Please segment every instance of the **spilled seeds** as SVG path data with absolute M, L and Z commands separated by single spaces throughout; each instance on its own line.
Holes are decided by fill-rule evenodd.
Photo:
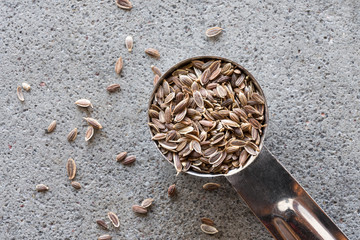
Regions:
M 131 52 L 133 48 L 133 37 L 131 36 L 127 36 L 125 40 L 125 45 L 128 51 Z
M 158 50 L 153 48 L 147 48 L 145 51 L 145 53 L 154 58 L 160 58 L 160 54 Z
M 67 137 L 67 140 L 70 142 L 75 140 L 77 136 L 77 128 L 73 128 L 75 129 L 71 130 Z
M 176 186 L 177 185 L 173 184 L 169 186 L 168 191 L 168 195 L 169 197 L 173 197 L 176 193 Z
M 129 10 L 133 7 L 131 2 L 128 0 L 115 0 L 116 5 L 120 8 L 122 9 Z
M 94 133 L 94 127 L 90 125 L 89 127 L 88 125 L 88 127 L 85 134 L 85 141 L 88 141 L 93 137 Z
M 69 158 L 67 162 L 66 167 L 69 179 L 71 180 L 75 178 L 76 172 L 76 166 L 75 161 L 71 158 Z
M 44 192 L 49 190 L 49 186 L 48 188 L 47 186 L 43 184 L 40 184 L 36 185 L 36 190 L 39 192 Z
M 108 92 L 114 92 L 120 89 L 120 85 L 118 84 L 112 84 L 108 86 L 107 89 Z
M 214 37 L 218 35 L 222 32 L 223 29 L 219 27 L 214 27 L 207 29 L 205 34 L 206 34 L 207 37 Z
M 114 226 L 114 227 L 118 228 L 120 225 L 120 223 L 117 215 L 116 214 L 112 212 L 108 212 L 108 217 L 110 221 L 111 221 Z
M 117 74 L 121 74 L 120 73 L 123 67 L 123 61 L 122 57 L 119 57 L 115 65 L 115 71 Z
M 24 98 L 21 87 L 19 85 L 17 88 L 17 96 L 19 100 L 23 102 L 24 100 Z
M 96 220 L 96 223 L 101 227 L 106 230 L 108 230 L 108 226 L 104 220 L 98 219 L 100 220 Z
M 50 133 L 54 131 L 56 127 L 56 123 L 57 123 L 55 119 L 54 121 L 52 121 L 46 130 L 47 133 Z

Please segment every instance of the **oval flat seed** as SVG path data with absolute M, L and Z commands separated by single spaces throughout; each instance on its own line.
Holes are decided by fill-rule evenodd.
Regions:
M 137 205 L 133 205 L 132 208 L 133 212 L 141 214 L 145 214 L 147 213 L 147 209 L 141 206 Z
M 123 67 L 123 61 L 122 57 L 119 57 L 117 61 L 116 62 L 115 67 L 115 71 L 117 74 L 121 74 L 120 73 Z
M 160 58 L 160 54 L 159 51 L 153 48 L 147 48 L 145 51 L 145 53 L 152 57 L 156 58 Z
M 31 87 L 28 83 L 24 82 L 23 81 L 22 86 L 25 91 L 29 91 L 31 88 Z
M 197 106 L 201 108 L 204 108 L 204 101 L 200 92 L 198 91 L 194 91 L 193 94 L 194 100 Z
M 106 234 L 105 235 L 101 235 L 98 239 L 99 240 L 111 240 L 112 238 L 110 235 Z
M 203 189 L 206 190 L 213 190 L 217 189 L 222 185 L 215 183 L 207 183 L 203 185 Z
M 19 100 L 23 102 L 24 101 L 24 97 L 20 86 L 18 86 L 17 89 L 17 96 Z
M 70 132 L 67 137 L 67 140 L 70 141 L 74 141 L 76 139 L 77 135 L 77 128 L 75 128 L 71 131 Z
M 115 213 L 111 212 L 108 212 L 108 217 L 112 223 L 114 227 L 118 228 L 120 225 L 120 223 L 118 217 Z
M 94 134 L 94 130 L 93 126 L 88 126 L 88 127 L 85 134 L 85 141 L 89 141 L 93 136 Z
M 153 65 L 151 65 L 151 68 L 154 74 L 159 76 L 159 78 L 162 74 L 159 68 Z
M 91 100 L 84 99 L 80 99 L 75 102 L 75 103 L 77 106 L 84 107 L 84 108 L 89 107 L 89 106 L 93 108 L 93 106 L 90 101 Z
M 202 219 L 201 217 L 201 222 L 204 224 L 211 226 L 215 226 L 215 224 L 211 219 L 204 217 Z
M 143 208 L 147 208 L 151 206 L 153 201 L 155 200 L 152 198 L 148 198 L 144 200 L 143 200 L 141 204 L 141 205 Z
M 223 29 L 219 27 L 213 27 L 206 30 L 206 36 L 209 37 L 214 37 L 218 35 L 222 32 Z
M 157 83 L 159 81 L 160 77 L 159 75 L 155 74 L 153 81 L 153 83 L 154 87 Z
M 122 162 L 122 164 L 127 165 L 129 165 L 135 162 L 136 161 L 136 157 L 134 156 L 129 156 L 125 158 Z
M 176 186 L 177 185 L 173 184 L 169 186 L 168 191 L 168 196 L 172 197 L 173 196 L 176 194 Z
M 76 189 L 81 189 L 81 184 L 78 182 L 75 181 L 71 182 L 72 187 L 74 187 Z
M 69 158 L 67 162 L 66 167 L 69 179 L 71 180 L 75 178 L 76 172 L 76 166 L 75 161 L 71 158 Z
M 100 219 L 95 221 L 97 222 L 96 223 L 101 227 L 106 230 L 108 230 L 108 226 L 105 221 L 104 221 Z
M 51 122 L 46 131 L 48 133 L 50 133 L 54 131 L 56 127 L 56 120 L 55 120 Z
M 95 119 L 91 118 L 84 118 L 84 120 L 86 120 L 88 124 L 92 126 L 97 129 L 101 129 L 103 128 L 101 124 Z
M 47 186 L 43 184 L 40 184 L 36 185 L 36 190 L 39 192 L 44 192 L 49 190 L 49 186 L 48 188 Z
M 120 8 L 127 10 L 130 10 L 132 7 L 132 3 L 128 0 L 115 0 L 116 5 Z
M 218 233 L 218 231 L 215 227 L 205 224 L 201 224 L 201 226 L 200 227 L 203 232 L 207 234 L 212 235 Z
M 120 89 L 120 85 L 118 84 L 112 84 L 110 85 L 106 88 L 108 92 L 114 92 Z
M 127 36 L 125 40 L 125 45 L 129 52 L 131 52 L 133 47 L 133 37 L 131 36 Z
M 123 152 L 119 153 L 116 157 L 116 161 L 120 162 L 124 160 L 126 158 L 127 154 L 127 152 Z

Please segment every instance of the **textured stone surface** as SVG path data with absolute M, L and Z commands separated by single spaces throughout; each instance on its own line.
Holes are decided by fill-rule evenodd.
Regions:
M 360 133 L 359 37 L 360 27 L 359 2 L 350 0 L 281 1 L 275 4 L 262 1 L 206 1 L 202 0 L 154 1 L 133 0 L 134 8 L 130 11 L 121 10 L 111 1 L 99 1 L 1 0 L 0 5 L 0 114 L 0 155 L 0 239 L 94 239 L 107 232 L 96 226 L 95 219 L 105 219 L 108 211 L 118 213 L 121 224 L 120 229 L 108 231 L 116 239 L 210 239 L 199 230 L 200 217 L 210 217 L 215 221 L 220 232 L 212 239 L 271 239 L 270 235 L 257 220 L 224 179 L 213 179 L 223 187 L 215 192 L 205 192 L 200 188 L 207 180 L 185 175 L 175 176 L 175 171 L 157 152 L 149 137 L 146 122 L 146 110 L 148 98 L 152 89 L 152 73 L 149 66 L 154 64 L 164 71 L 180 60 L 197 55 L 217 55 L 233 59 L 247 68 L 261 84 L 269 102 L 270 124 L 266 145 L 279 159 L 351 240 L 360 237 L 359 149 Z M 89 144 L 83 140 L 86 128 L 85 115 L 97 118 L 104 127 Z M 72 188 L 66 174 L 65 164 L 68 157 L 73 157 L 78 165 L 77 179 L 83 187 L 80 191 Z M 148 197 L 152 197 L 156 200 L 146 217 L 134 215 L 130 207 Z M 137 156 L 137 162 L 131 166 L 124 166 L 114 161 L 116 154 L 124 150 Z M 24 92 L 25 102 L 21 103 L 16 97 L 16 86 L 25 81 L 32 85 L 31 92 Z M 207 28 L 217 25 L 226 29 L 218 39 L 207 39 L 204 34 Z M 90 98 L 95 108 L 89 111 L 75 107 L 74 102 L 80 98 Z M 158 61 L 144 55 L 144 48 L 155 47 L 162 53 Z M 114 72 L 114 64 L 119 55 L 124 58 L 124 68 L 119 78 Z M 167 187 L 173 183 L 178 185 L 178 196 L 172 200 L 167 197 Z M 79 135 L 74 143 L 67 143 L 66 136 L 73 127 L 79 128 Z M 134 50 L 129 54 L 124 45 L 125 36 L 134 35 Z M 119 83 L 122 87 L 120 92 L 109 94 L 105 89 L 110 83 Z M 43 131 L 54 118 L 59 122 L 56 130 L 49 135 Z M 50 186 L 50 192 L 37 193 L 34 188 L 39 182 Z

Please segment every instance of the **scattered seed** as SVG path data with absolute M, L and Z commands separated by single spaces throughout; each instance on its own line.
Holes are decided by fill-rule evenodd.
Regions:
M 40 184 L 36 185 L 36 190 L 39 192 L 44 192 L 49 190 L 49 186 L 48 188 L 47 186 L 43 184 Z
M 32 88 L 31 87 L 28 83 L 24 82 L 22 84 L 23 89 L 27 91 L 28 91 Z
M 96 223 L 101 227 L 106 230 L 108 230 L 108 226 L 105 221 L 104 221 L 100 219 L 95 221 L 97 222 Z
M 215 224 L 211 219 L 204 217 L 202 219 L 201 217 L 201 222 L 204 224 L 211 226 L 215 226 Z
M 120 225 L 120 223 L 118 217 L 115 213 L 111 212 L 108 212 L 108 217 L 114 226 L 114 227 L 118 228 Z
M 159 68 L 153 65 L 151 65 L 151 68 L 154 74 L 159 76 L 159 79 L 162 74 Z
M 123 67 L 123 61 L 122 57 L 119 57 L 119 58 L 116 63 L 115 66 L 115 71 L 117 74 L 121 74 L 120 73 Z
M 127 156 L 127 152 L 123 152 L 119 153 L 116 157 L 116 161 L 119 162 L 123 161 L 126 157 Z
M 76 172 L 76 166 L 75 161 L 71 158 L 69 158 L 67 162 L 66 167 L 69 179 L 71 180 L 75 178 Z
M 112 84 L 110 85 L 106 88 L 108 92 L 114 92 L 120 89 L 120 85 L 118 84 Z
M 149 48 L 145 50 L 145 53 L 152 57 L 156 58 L 160 58 L 160 54 L 159 51 L 153 48 Z
M 94 127 L 92 126 L 88 126 L 88 127 L 85 134 L 85 141 L 88 141 L 93 137 L 94 133 Z
M 128 0 L 115 0 L 116 5 L 120 8 L 127 10 L 130 10 L 132 7 L 132 3 Z
M 56 127 L 56 120 L 55 120 L 51 122 L 46 131 L 48 133 L 49 133 L 53 132 Z
M 71 185 L 76 189 L 81 189 L 81 184 L 79 182 L 73 181 L 72 180 Z
M 176 193 L 176 186 L 177 185 L 173 184 L 169 186 L 168 191 L 168 196 L 173 197 Z
M 203 185 L 203 189 L 208 190 L 213 190 L 217 189 L 222 185 L 215 183 L 207 183 Z
M 147 213 L 147 209 L 144 207 L 137 205 L 133 205 L 132 208 L 133 212 L 141 214 L 145 214 Z
M 81 107 L 85 107 L 83 108 L 89 107 L 89 106 L 93 108 L 93 106 L 89 100 L 85 99 L 80 99 L 76 101 L 75 104 Z
M 201 224 L 201 226 L 200 227 L 203 232 L 207 234 L 212 235 L 218 233 L 218 231 L 215 227 L 205 224 Z
M 101 124 L 95 119 L 91 118 L 84 118 L 87 122 L 87 123 L 97 129 L 101 129 L 103 128 Z
M 128 49 L 129 52 L 131 52 L 133 47 L 133 37 L 131 36 L 127 36 L 125 40 L 125 44 L 127 49 Z
M 71 131 L 70 132 L 67 137 L 67 140 L 70 141 L 74 141 L 76 139 L 77 135 L 77 128 L 75 128 Z
M 113 237 L 107 234 L 106 235 L 102 235 L 97 239 L 100 240 L 111 240 L 112 238 Z
M 144 200 L 143 200 L 141 204 L 141 207 L 146 208 L 150 207 L 152 204 L 152 202 L 155 200 L 152 198 L 148 198 Z
M 218 35 L 222 32 L 223 29 L 219 27 L 213 27 L 206 30 L 206 36 L 209 37 L 214 37 Z
M 20 86 L 18 86 L 17 89 L 17 95 L 19 100 L 23 102 L 24 101 L 24 97 Z
M 127 165 L 129 165 L 136 161 L 136 157 L 134 156 L 129 156 L 125 158 L 122 162 L 122 164 Z

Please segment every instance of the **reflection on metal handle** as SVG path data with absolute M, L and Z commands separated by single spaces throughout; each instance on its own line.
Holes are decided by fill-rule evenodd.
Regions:
M 243 170 L 233 175 L 228 175 L 227 178 L 243 199 L 254 213 L 276 239 L 297 240 L 307 239 L 340 240 L 346 240 L 347 238 L 290 174 L 286 170 L 264 146 L 262 151 L 253 163 Z

